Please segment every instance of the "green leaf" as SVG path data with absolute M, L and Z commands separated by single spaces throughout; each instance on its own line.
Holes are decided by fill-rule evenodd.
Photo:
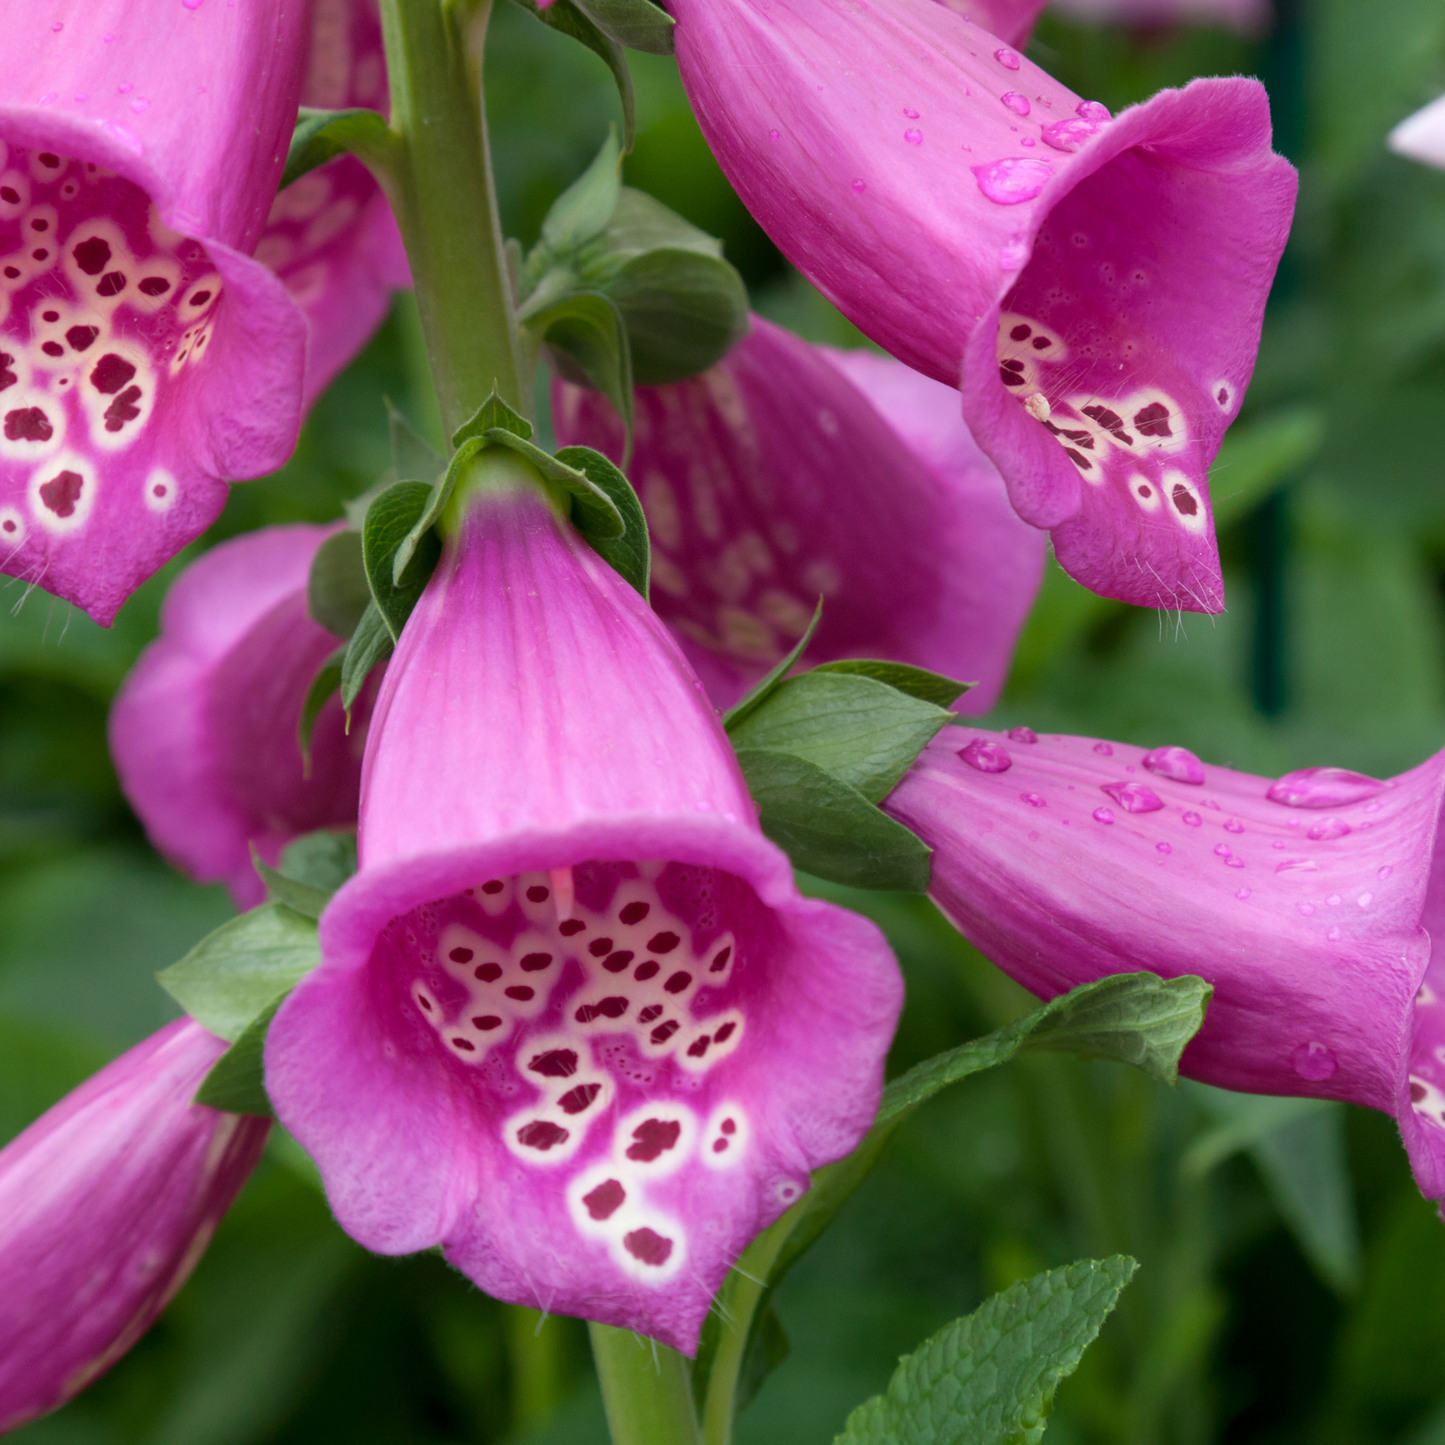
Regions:
M 630 453 L 634 414 L 632 362 L 627 328 L 619 309 L 609 296 L 597 291 L 570 291 L 526 318 L 524 325 L 551 349 L 559 371 L 570 380 L 594 388 L 605 396 L 624 423 L 625 439 L 624 464 Z
M 303 762 L 303 774 L 308 780 L 311 775 L 311 742 L 316 722 L 326 703 L 341 685 L 344 662 L 349 648 L 343 647 L 333 652 L 321 665 L 309 686 L 298 721 L 297 739 Z
M 467 441 L 483 439 L 489 431 L 499 427 L 511 432 L 525 440 L 531 440 L 533 429 L 529 422 L 493 391 L 473 415 L 452 435 L 452 447 L 459 452 Z M 456 466 L 454 457 L 450 466 Z
M 253 844 L 251 849 L 253 866 L 265 885 L 270 898 L 313 920 L 319 918 L 331 896 L 330 892 L 271 868 L 258 855 Z
M 160 983 L 182 1008 L 212 1033 L 234 1042 L 245 1028 L 270 1002 L 285 992 L 320 961 L 315 921 L 282 904 L 269 902 L 231 920 L 205 938 L 180 961 L 156 975 Z
M 855 1409 L 834 1445 L 1031 1445 L 1041 1439 L 1059 1381 L 1073 1372 L 1138 1267 L 1137 1262 L 1123 1255 L 1099 1261 L 1084 1260 L 1012 1285 L 971 1314 L 945 1327 L 899 1364 L 886 1392 Z
M 611 499 L 623 519 L 625 530 L 621 537 L 609 538 L 583 533 L 592 548 L 647 600 L 649 596 L 650 570 L 650 541 L 646 519 L 640 502 L 626 476 L 601 453 L 587 447 L 575 446 L 560 449 L 556 454 L 557 460 L 582 473 Z
M 524 458 L 548 481 L 561 488 L 571 497 L 573 523 L 586 535 L 605 539 L 620 538 L 625 535 L 626 528 L 621 511 L 608 493 L 584 472 L 565 463 L 524 439 L 502 429 L 495 428 L 487 433 L 487 440 L 506 447 Z
M 857 887 L 924 892 L 929 882 L 931 850 L 908 829 L 877 809 L 861 792 L 808 760 L 789 753 L 742 747 L 736 755 L 758 809 L 761 831 L 786 851 L 795 866 L 820 877 Z
M 599 236 L 580 247 L 570 261 L 583 284 L 600 290 L 629 262 L 651 251 L 662 249 L 691 251 L 703 256 L 722 258 L 723 242 L 695 226 L 646 192 L 623 185 L 608 227 Z
M 432 485 L 445 471 L 446 462 L 412 426 L 405 416 L 384 398 L 388 414 L 390 442 L 395 480 L 418 480 Z
M 773 694 L 802 656 L 813 636 L 821 619 L 824 599 L 820 596 L 813 616 L 806 629 L 791 651 L 781 660 L 736 704 L 722 715 L 723 726 L 730 733 L 742 725 L 745 720 Z
M 342 663 L 340 681 L 342 703 L 349 717 L 350 710 L 373 667 L 389 658 L 394 646 L 393 638 L 374 600 L 369 605 L 347 647 Z
M 605 34 L 623 46 L 652 54 L 671 55 L 674 48 L 673 32 L 675 23 L 667 13 L 649 0 L 572 0 Z
M 202 1081 L 194 1097 L 196 1103 L 232 1113 L 274 1117 L 274 1111 L 264 1087 L 264 1048 L 267 1033 L 275 1014 L 286 995 L 282 993 L 274 998 L 246 1027 L 231 1046 L 215 1063 Z
M 782 1323 L 775 1309 L 770 1306 L 759 1314 L 757 1325 L 750 1337 L 739 1375 L 736 1396 L 736 1410 L 741 1411 L 753 1400 L 767 1376 L 784 1362 L 790 1353 L 791 1347 Z
M 857 790 L 874 805 L 888 795 L 927 744 L 951 718 L 942 708 L 907 695 L 871 677 L 813 670 L 779 683 L 772 695 L 729 731 L 735 748 L 776 750 L 806 759 Z
M 502 429 L 514 431 L 518 422 L 523 430 L 516 433 L 524 439 L 531 436 L 531 427 L 494 394 L 475 416 L 458 431 L 456 449 L 442 474 L 431 486 L 424 507 L 407 533 L 396 547 L 392 562 L 392 582 L 399 583 L 424 539 L 432 534 L 432 529 L 441 518 L 460 477 L 470 464 L 489 445 L 484 434 L 470 434 L 474 424 L 501 416 L 506 425 Z
M 371 597 L 363 556 L 361 535 L 355 531 L 343 530 L 327 538 L 316 551 L 308 576 L 308 610 L 312 619 L 339 638 L 346 639 L 353 634 Z
M 311 170 L 348 151 L 354 152 L 371 162 L 378 162 L 388 149 L 391 136 L 386 120 L 377 112 L 362 108 L 329 110 L 301 107 L 288 151 L 287 160 L 278 186 L 283 189 Z
M 857 674 L 873 678 L 907 695 L 946 709 L 974 684 L 956 680 L 927 670 L 893 662 L 864 659 L 845 659 L 817 665 L 812 671 Z
M 297 837 L 283 850 L 280 871 L 290 878 L 306 883 L 329 894 L 333 893 L 358 871 L 356 831 L 323 829 Z
M 1245 516 L 1302 469 L 1323 443 L 1326 423 L 1318 407 L 1294 407 L 1271 413 L 1244 426 L 1237 425 L 1227 433 L 1209 473 L 1210 498 L 1216 529 L 1224 528 Z
M 542 223 L 540 238 L 541 246 L 555 255 L 565 256 L 604 231 L 611 220 L 621 192 L 621 150 L 615 129 L 610 127 L 607 138 L 595 158 L 579 178 L 566 188 L 552 205 Z
M 631 152 L 635 133 L 635 94 L 623 47 L 571 0 L 556 0 L 545 9 L 537 5 L 534 0 L 514 0 L 519 6 L 550 27 L 579 41 L 601 58 L 611 72 L 618 89 L 623 115 L 623 151 Z
M 368 509 L 362 533 L 363 554 L 372 597 L 394 641 L 399 639 L 406 621 L 430 578 L 442 551 L 440 541 L 429 528 L 416 535 L 417 524 L 427 511 L 434 489 L 419 481 L 399 481 L 374 500 Z M 404 541 L 413 542 L 414 551 L 397 576 L 396 552 Z

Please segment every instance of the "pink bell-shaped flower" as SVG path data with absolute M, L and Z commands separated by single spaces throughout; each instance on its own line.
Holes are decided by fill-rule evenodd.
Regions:
M 679 70 L 707 140 L 745 203 L 785 253 L 859 328 L 902 361 L 962 391 L 963 412 L 975 440 L 999 467 L 1020 517 L 1051 532 L 1060 564 L 1093 591 L 1142 605 L 1218 612 L 1224 604 L 1206 474 L 1253 371 L 1265 299 L 1290 226 L 1296 183 L 1292 168 L 1272 151 L 1264 88 L 1250 79 L 1199 80 L 1110 119 L 1104 107 L 1073 94 L 997 37 L 931 0 L 672 0 Z
M 223 1113 L 191 1102 L 198 1087 L 227 1045 L 188 1018 L 169 1025 L 93 1076 L 0 1151 L 0 1423 L 4 1433 L 63 1404 L 108 1370 L 139 1340 L 187 1278 L 259 1157 L 271 1125 L 268 1119 Z
M 292 838 L 317 828 L 355 826 L 371 689 L 364 690 L 353 710 L 349 735 L 339 698 L 332 696 L 318 716 L 311 736 L 311 767 L 306 771 L 298 739 L 298 722 L 313 676 L 342 641 L 308 617 L 307 578 L 316 549 L 335 529 L 298 523 L 245 534 L 210 550 L 178 577 L 163 604 L 160 637 L 145 650 L 114 704 L 109 726 L 110 747 L 123 790 L 157 849 L 199 882 L 225 881 L 241 909 L 259 904 L 265 892 L 252 864 L 251 847 L 272 865 Z
M 1334 768 L 1310 768 L 1275 781 L 1205 765 L 1183 748 L 1143 748 L 1017 729 L 1006 735 L 954 730 L 930 745 L 884 806 L 934 848 L 931 896 L 962 933 L 1006 973 L 1045 998 L 1108 974 L 1147 970 L 1163 976 L 1199 975 L 1215 987 L 1203 1027 L 1183 1054 L 1183 1073 L 1214 1085 L 1252 1092 L 1340 1099 L 1379 1109 L 1397 1119 L 1422 1193 L 1435 1200 L 1445 1191 L 1445 959 L 1432 959 L 1431 938 L 1445 936 L 1445 889 L 1437 853 L 1445 775 L 1445 752 L 1389 782 Z
M 133 588 L 216 518 L 230 479 L 256 477 L 282 464 L 293 446 L 301 416 L 306 330 L 304 318 L 273 273 L 250 256 L 272 204 L 294 120 L 306 54 L 308 7 L 276 0 L 242 4 L 139 6 L 132 0 L 64 0 L 44 7 L 22 5 L 8 18 L 0 62 L 0 569 L 74 602 L 106 624 Z
M 713 709 L 671 637 L 643 601 L 552 511 L 526 467 L 493 449 L 475 463 L 486 489 L 472 495 L 386 671 L 367 745 L 359 836 L 360 870 L 321 915 L 322 964 L 291 993 L 270 1027 L 266 1086 L 280 1118 L 319 1165 L 336 1218 L 368 1249 L 399 1254 L 436 1246 L 481 1288 L 502 1299 L 634 1328 L 691 1352 L 714 1293 L 744 1246 L 807 1189 L 810 1170 L 853 1149 L 873 1119 L 902 986 L 891 952 L 870 921 L 797 893 L 786 856 L 758 832 L 754 807 Z
M 1272 17 L 1271 0 L 1052 0 L 1054 10 L 1073 19 L 1095 24 L 1145 28 L 1191 25 L 1205 25 L 1229 29 L 1246 36 L 1257 36 L 1268 27 Z
M 998 473 L 970 439 L 951 390 L 883 356 L 815 347 L 755 316 L 750 334 L 709 372 L 685 382 L 637 391 L 635 455 L 630 470 L 647 514 L 652 546 L 652 599 L 718 704 L 727 707 L 796 644 L 822 595 L 824 614 L 807 656 L 813 662 L 866 655 L 901 661 L 979 684 L 961 699 L 961 712 L 986 712 L 1002 687 L 1016 637 L 1042 577 L 1044 535 L 1014 516 Z M 622 426 L 601 395 L 559 382 L 553 393 L 559 440 L 591 445 L 621 460 Z

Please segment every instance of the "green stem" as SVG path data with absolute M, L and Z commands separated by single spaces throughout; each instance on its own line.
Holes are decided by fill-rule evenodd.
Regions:
M 512 1428 L 517 1434 L 543 1422 L 554 1412 L 562 1397 L 565 1380 L 565 1344 L 561 1321 L 549 1318 L 537 1310 L 521 1306 L 504 1306 L 504 1331 L 512 1384 Z
M 482 0 L 468 11 L 451 0 L 381 0 L 391 98 L 391 123 L 398 149 L 385 181 L 405 242 L 442 419 L 448 436 L 475 412 L 493 390 L 518 411 L 531 410 L 521 391 L 513 307 L 492 180 L 481 86 L 481 48 L 491 0 Z
M 701 1438 L 694 1406 L 690 1362 L 677 1351 L 621 1329 L 595 1323 L 589 1324 L 594 1360 L 601 1387 L 613 1445 L 700 1445 Z

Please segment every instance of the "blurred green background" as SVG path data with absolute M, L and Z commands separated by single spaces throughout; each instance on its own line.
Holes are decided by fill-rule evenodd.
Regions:
M 1117 109 L 1197 74 L 1243 72 L 1264 78 L 1274 101 L 1278 143 L 1303 172 L 1298 222 L 1271 304 L 1255 383 L 1212 477 L 1230 604 L 1221 618 L 1162 616 L 1091 597 L 1051 567 L 997 721 L 1193 749 L 1208 759 L 1267 774 L 1324 762 L 1388 775 L 1445 745 L 1445 490 L 1437 428 L 1445 419 L 1445 176 L 1387 155 L 1382 138 L 1393 123 L 1445 87 L 1445 7 L 1437 0 L 1321 0 L 1284 9 L 1258 44 L 1205 28 L 1127 32 L 1042 20 L 1030 53 L 1075 90 Z M 928 1105 L 777 1299 L 793 1351 L 740 1420 L 741 1445 L 829 1442 L 852 1405 L 883 1387 L 899 1354 L 1012 1280 L 1080 1256 L 1129 1251 L 1144 1267 L 1077 1376 L 1063 1386 L 1049 1439 L 1069 1443 L 1445 1445 L 1445 1228 L 1413 1189 L 1392 1124 L 1357 1110 L 1160 1088 L 1122 1068 L 1035 1057 L 978 1077 Z M 28 1445 L 249 1445 L 262 1442 L 523 1441 L 597 1445 L 606 1440 L 580 1325 L 498 1307 L 432 1256 L 376 1260 L 341 1236 L 302 1166 L 273 1148 L 191 1281 L 141 1346 L 79 1401 L 16 1435 Z M 222 891 L 191 886 L 155 857 L 117 790 L 103 735 L 110 697 L 144 643 L 175 564 L 137 594 L 108 633 L 44 594 L 8 584 L 0 632 L 0 1138 L 9 1138 L 86 1074 L 164 1022 L 171 1006 L 150 977 L 231 912 Z M 618 108 L 598 60 L 517 10 L 501 7 L 487 53 L 488 99 L 507 229 L 530 244 L 552 199 L 589 161 Z M 208 542 L 274 521 L 331 518 L 387 464 L 382 395 L 427 425 L 414 311 L 407 301 L 315 409 L 294 460 L 272 478 L 238 487 Z M 692 119 L 671 61 L 635 55 L 640 130 L 627 177 L 725 240 L 760 309 L 816 339 L 856 345 L 860 338 L 789 269 L 725 184 Z M 1028 1003 L 917 899 L 852 896 L 887 927 L 907 972 L 910 996 L 893 1068 L 998 1025 Z

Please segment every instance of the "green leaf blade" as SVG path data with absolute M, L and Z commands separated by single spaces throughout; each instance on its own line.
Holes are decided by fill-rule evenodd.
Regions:
M 371 597 L 394 642 L 399 640 L 402 629 L 431 576 L 441 553 L 440 542 L 429 528 L 416 537 L 417 525 L 428 509 L 434 489 L 419 481 L 401 481 L 386 489 L 369 506 L 362 532 L 362 550 Z M 398 575 L 396 553 L 403 543 L 415 538 L 413 553 Z
M 394 646 L 392 635 L 376 603 L 371 601 L 347 647 L 341 664 L 340 683 L 342 703 L 348 714 L 373 668 L 390 656 Z
M 558 449 L 556 460 L 581 473 L 614 503 L 623 521 L 624 531 L 620 537 L 599 537 L 584 531 L 584 535 L 592 549 L 620 574 L 646 601 L 650 590 L 650 538 L 646 519 L 641 503 L 626 476 L 603 454 L 587 447 L 575 446 Z
M 308 576 L 308 611 L 313 620 L 339 638 L 346 639 L 353 634 L 371 597 L 360 534 L 348 529 L 336 533 L 323 541 L 314 556 Z
M 372 164 L 377 164 L 389 148 L 391 134 L 386 121 L 378 112 L 363 108 L 330 110 L 301 107 L 279 185 L 281 190 L 308 172 L 350 150 Z
M 975 684 L 956 680 L 927 670 L 900 663 L 869 659 L 843 659 L 817 665 L 812 671 L 860 675 L 873 678 L 907 695 L 946 709 Z
M 286 993 L 275 997 L 246 1027 L 231 1046 L 216 1062 L 201 1083 L 194 1097 L 196 1103 L 232 1113 L 274 1117 L 274 1110 L 264 1087 L 264 1049 L 267 1031 Z
M 809 624 L 793 648 L 736 704 L 722 715 L 723 727 L 731 734 L 772 695 L 802 657 L 820 622 L 823 609 L 823 598 L 820 596 Z

